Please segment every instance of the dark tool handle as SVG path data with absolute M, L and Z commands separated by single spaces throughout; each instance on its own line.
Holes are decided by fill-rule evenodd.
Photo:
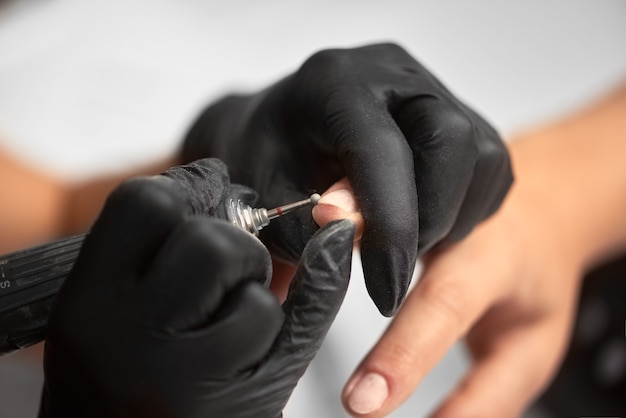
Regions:
M 19 251 L 0 257 L 0 355 L 32 345 L 44 339 L 47 321 L 58 290 L 68 275 L 75 262 L 85 237 L 83 234 Z

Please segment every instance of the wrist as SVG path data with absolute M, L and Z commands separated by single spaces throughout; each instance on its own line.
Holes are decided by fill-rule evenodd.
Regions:
M 623 215 L 626 211 L 626 167 L 623 163 L 623 157 L 626 153 L 626 122 L 622 121 L 626 108 L 626 88 L 619 93 L 576 115 L 520 137 L 510 144 L 511 153 L 516 173 L 516 186 L 518 194 L 524 194 L 526 201 L 540 209 L 548 220 L 549 229 L 560 236 L 560 243 L 573 259 L 581 263 L 581 268 L 587 268 L 618 252 L 626 250 L 626 223 Z

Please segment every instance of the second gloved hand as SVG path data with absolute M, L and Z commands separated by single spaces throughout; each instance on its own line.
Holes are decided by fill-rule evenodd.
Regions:
M 222 158 L 228 165 L 234 181 L 251 187 L 259 192 L 261 206 L 272 207 L 306 197 L 313 191 L 322 192 L 346 175 L 359 202 L 365 221 L 361 250 L 364 273 L 369 293 L 381 312 L 387 316 L 395 313 L 406 293 L 418 255 L 438 244 L 457 241 L 498 208 L 512 181 L 508 154 L 500 138 L 488 123 L 457 99 L 432 75 L 403 49 L 391 43 L 352 49 L 322 51 L 309 58 L 296 73 L 256 95 L 228 97 L 206 109 L 188 134 L 183 149 L 183 158 L 187 161 L 209 156 Z M 296 260 L 316 227 L 310 219 L 293 216 L 276 222 L 260 234 L 275 256 L 291 261 Z
M 354 226 L 348 221 L 332 223 L 318 232 L 306 246 L 287 299 L 283 307 L 264 285 L 271 277 L 270 255 L 257 238 L 224 222 L 207 218 L 228 193 L 229 185 L 224 165 L 215 160 L 205 160 L 185 167 L 173 169 L 165 176 L 135 179 L 123 185 L 113 193 L 85 242 L 74 269 L 62 288 L 49 322 L 45 353 L 45 380 L 40 417 L 151 418 L 260 417 L 274 418 L 280 414 L 292 391 L 319 347 L 342 302 L 349 279 Z

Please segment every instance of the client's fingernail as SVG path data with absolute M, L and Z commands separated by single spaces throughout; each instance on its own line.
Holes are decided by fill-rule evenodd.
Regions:
M 317 205 L 324 205 L 324 204 L 338 207 L 347 212 L 353 213 L 359 211 L 359 206 L 355 196 L 347 189 L 338 189 L 322 196 Z
M 388 385 L 386 379 L 381 375 L 377 373 L 369 373 L 361 376 L 348 395 L 347 403 L 350 409 L 354 412 L 360 414 L 368 414 L 380 408 L 388 396 Z

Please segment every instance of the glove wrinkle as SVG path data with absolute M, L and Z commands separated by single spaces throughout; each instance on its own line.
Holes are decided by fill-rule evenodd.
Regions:
M 205 158 L 186 165 L 178 166 L 171 168 L 160 175 L 174 180 L 177 184 L 182 196 L 184 196 L 190 209 L 191 214 L 214 216 L 218 202 L 223 201 L 230 191 L 230 181 L 225 164 L 220 160 L 213 158 Z

